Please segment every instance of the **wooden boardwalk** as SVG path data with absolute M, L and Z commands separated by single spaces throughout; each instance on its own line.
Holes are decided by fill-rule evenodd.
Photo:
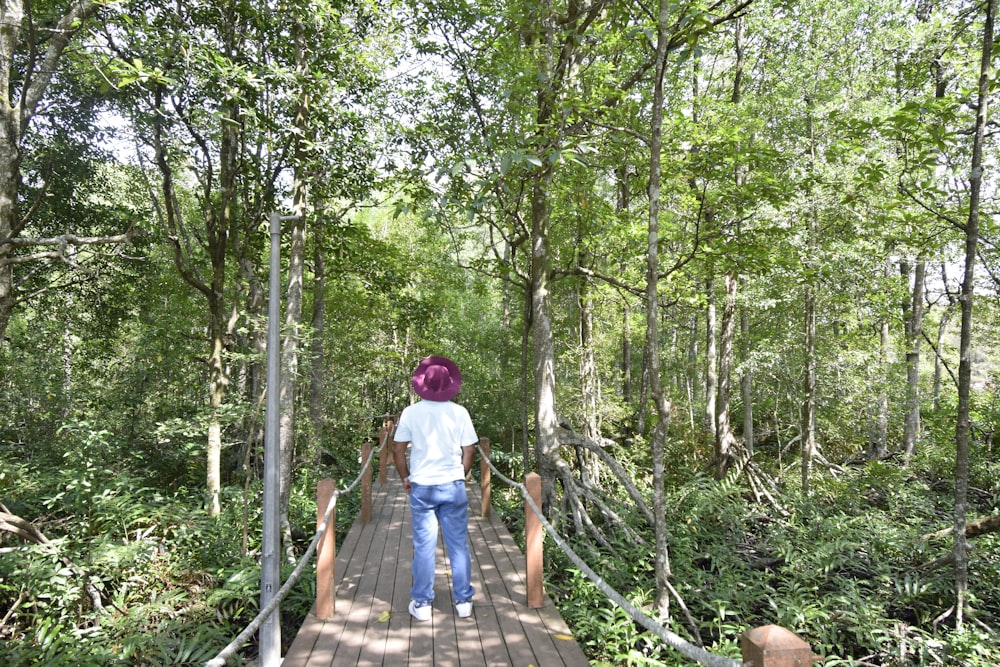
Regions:
M 469 534 L 472 554 L 472 583 L 476 590 L 472 618 L 458 619 L 451 601 L 450 576 L 442 541 L 438 543 L 433 620 L 419 623 L 408 614 L 412 546 L 408 505 L 405 492 L 394 470 L 384 486 L 374 485 L 372 519 L 367 525 L 356 520 L 336 557 L 336 607 L 333 620 L 324 622 L 310 613 L 288 651 L 282 667 L 371 666 L 375 665 L 555 667 L 584 667 L 590 664 L 548 596 L 540 609 L 527 608 L 523 554 L 494 511 L 489 518 L 482 518 L 478 487 L 469 486 L 470 510 Z

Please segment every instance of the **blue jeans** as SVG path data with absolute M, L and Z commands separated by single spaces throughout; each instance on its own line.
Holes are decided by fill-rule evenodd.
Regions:
M 411 590 L 411 598 L 419 604 L 432 602 L 434 598 L 435 552 L 439 523 L 443 534 L 452 574 L 452 591 L 455 603 L 470 601 L 475 593 L 471 583 L 471 559 L 467 540 L 468 526 L 468 499 L 464 479 L 439 485 L 426 485 L 412 484 L 409 501 L 412 514 L 412 532 L 414 552 L 412 567 L 413 584 Z

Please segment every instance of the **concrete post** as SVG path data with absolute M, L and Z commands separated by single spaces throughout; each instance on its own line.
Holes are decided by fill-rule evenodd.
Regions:
M 768 625 L 749 630 L 741 635 L 741 645 L 743 661 L 743 667 L 811 667 L 813 660 L 811 646 L 789 630 L 775 625 Z

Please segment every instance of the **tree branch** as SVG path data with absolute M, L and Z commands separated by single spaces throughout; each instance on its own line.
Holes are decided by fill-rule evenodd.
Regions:
M 989 533 L 1000 531 L 1000 514 L 995 514 L 967 522 L 965 529 L 965 536 L 968 538 L 973 538 Z M 935 532 L 922 535 L 921 540 L 928 541 L 934 539 L 942 539 L 951 536 L 955 531 L 951 528 L 947 528 Z
M 50 82 L 62 53 L 72 38 L 82 27 L 84 22 L 99 11 L 100 5 L 90 0 L 82 0 L 72 6 L 52 30 L 53 38 L 48 47 L 37 70 L 38 76 L 27 81 L 21 107 L 21 128 L 25 127 L 34 113 Z
M 137 234 L 134 228 L 123 234 L 104 236 L 79 236 L 71 233 L 52 237 L 23 238 L 21 237 L 8 239 L 0 244 L 1 245 L 7 244 L 16 247 L 59 246 L 59 247 L 74 246 L 78 247 L 92 245 L 123 243 L 131 243 Z

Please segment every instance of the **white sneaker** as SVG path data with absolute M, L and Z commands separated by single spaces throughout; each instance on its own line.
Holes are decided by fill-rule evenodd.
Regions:
M 432 613 L 432 606 L 429 604 L 425 604 L 418 606 L 418 604 L 415 600 L 411 600 L 408 609 L 413 618 L 419 621 L 427 621 L 431 619 Z
M 464 602 L 456 603 L 456 610 L 458 617 L 463 618 L 467 618 L 471 616 L 473 607 L 471 601 Z

